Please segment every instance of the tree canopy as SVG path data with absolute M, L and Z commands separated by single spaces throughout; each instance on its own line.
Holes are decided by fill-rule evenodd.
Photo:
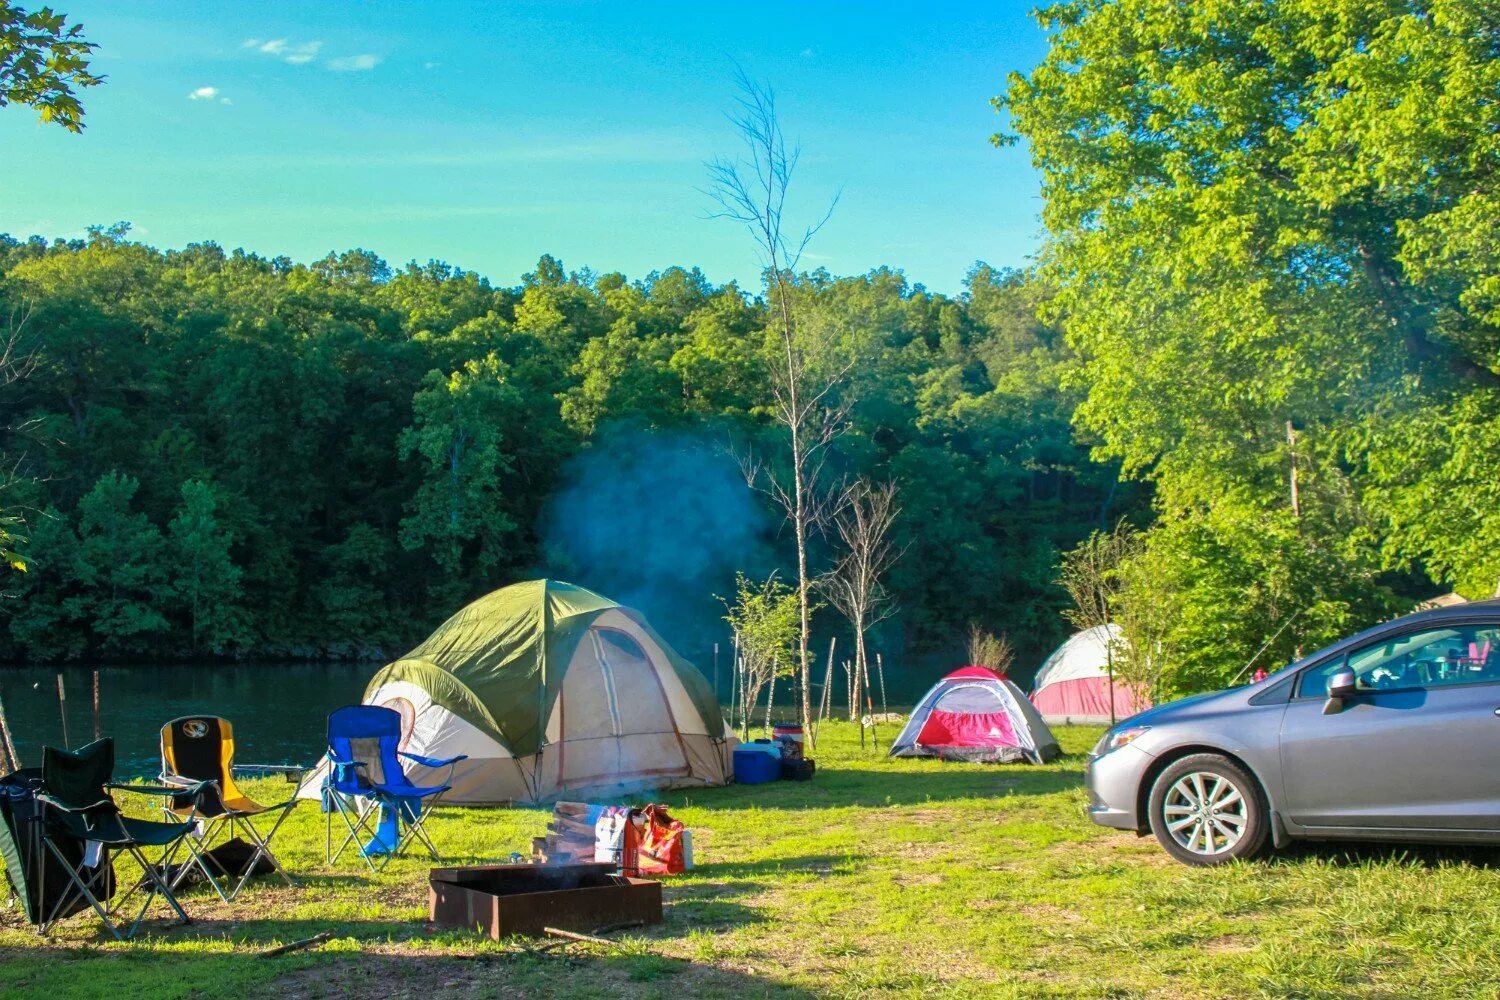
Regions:
M 620 450 L 622 432 L 722 453 L 769 440 L 766 302 L 684 267 L 641 277 L 569 271 L 548 256 L 515 287 L 497 287 L 473 273 L 440 262 L 396 268 L 359 249 L 305 264 L 202 244 L 156 251 L 117 225 L 68 242 L 0 237 L 0 313 L 25 302 L 38 354 L 31 375 L 0 394 L 4 453 L 22 474 L 16 501 L 28 510 L 27 574 L 14 576 L 3 655 L 51 659 L 84 655 L 375 655 L 417 639 L 468 599 L 515 580 L 557 571 L 551 507 L 566 481 L 576 494 L 599 469 L 616 478 L 597 496 L 655 496 L 657 478 L 634 490 L 618 480 L 644 474 L 652 449 Z M 1009 634 L 1019 649 L 1038 658 L 1064 631 L 1050 569 L 1062 552 L 1141 495 L 1116 485 L 1113 465 L 1092 463 L 1068 424 L 1076 393 L 1063 384 L 1072 362 L 1055 329 L 1036 314 L 1045 296 L 1025 275 L 979 266 L 958 298 L 931 293 L 888 268 L 844 279 L 813 271 L 795 285 L 799 310 L 861 356 L 848 427 L 833 459 L 837 474 L 901 483 L 903 513 L 893 528 L 893 544 L 927 556 L 903 559 L 888 580 L 902 613 L 882 627 L 882 649 L 957 649 L 970 620 Z M 734 570 L 791 572 L 790 550 L 770 510 L 758 527 L 735 537 L 719 578 L 685 576 L 701 594 L 656 594 L 642 607 L 734 592 Z M 579 465 L 596 447 L 617 455 L 612 463 Z M 822 569 L 834 555 L 821 540 L 812 555 Z M 724 638 L 710 606 L 702 628 Z M 693 656 L 699 635 L 672 636 Z M 666 509 L 695 498 L 664 495 Z M 825 611 L 819 629 L 843 628 Z
M 1041 282 L 1055 292 L 1048 309 L 1079 356 L 1077 425 L 1098 441 L 1093 454 L 1153 483 L 1158 523 L 1148 538 L 1158 582 L 1151 599 L 1175 605 L 1183 689 L 1223 682 L 1281 623 L 1298 614 L 1274 652 L 1288 657 L 1404 607 L 1427 573 L 1487 597 L 1500 577 L 1495 490 L 1500 318 L 1496 310 L 1497 109 L 1500 27 L 1490 0 L 1284 0 L 1274 3 L 1069 0 L 1039 12 L 1051 49 L 1037 69 L 1012 76 L 998 104 L 1029 143 L 1043 177 L 1048 238 Z

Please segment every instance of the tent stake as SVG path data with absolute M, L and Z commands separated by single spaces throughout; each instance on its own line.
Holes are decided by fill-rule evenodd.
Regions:
M 56 676 L 57 688 L 64 746 L 71 749 L 72 745 L 69 734 L 66 706 L 66 697 L 63 673 L 59 672 Z

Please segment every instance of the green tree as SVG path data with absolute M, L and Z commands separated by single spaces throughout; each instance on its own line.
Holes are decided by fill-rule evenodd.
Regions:
M 29 12 L 8 0 L 0 0 L 0 107 L 15 104 L 36 109 L 42 122 L 54 122 L 74 133 L 82 132 L 84 112 L 75 90 L 98 85 L 104 79 L 90 72 L 90 59 L 96 45 L 83 39 L 81 24 L 68 25 L 66 16 L 45 7 Z
M 160 531 L 144 515 L 131 509 L 139 484 L 133 477 L 107 472 L 79 502 L 78 544 L 72 573 L 79 583 L 79 594 L 66 602 L 66 611 L 76 619 L 87 622 L 103 653 L 140 653 L 149 650 L 153 640 L 167 632 L 169 624 L 161 609 L 167 605 L 170 589 L 167 580 L 164 540 Z
M 1435 550 L 1414 533 L 1398 479 L 1423 485 L 1431 468 L 1408 464 L 1400 428 L 1441 400 L 1494 390 L 1494 352 L 1481 336 L 1474 309 L 1433 249 L 1431 275 L 1418 265 L 1419 236 L 1494 192 L 1494 177 L 1468 159 L 1493 144 L 1493 17 L 1481 0 L 1162 4 L 1146 0 L 1073 0 L 1038 14 L 1049 33 L 1049 54 L 1033 72 L 1013 75 L 1000 102 L 1042 169 L 1049 240 L 1042 277 L 1056 292 L 1049 306 L 1081 360 L 1075 379 L 1088 392 L 1077 413 L 1078 427 L 1098 441 L 1095 457 L 1152 482 L 1161 523 L 1151 544 L 1168 564 L 1182 567 L 1184 622 L 1197 622 L 1195 672 L 1198 683 L 1223 683 L 1290 614 L 1301 614 L 1270 655 L 1289 656 L 1385 614 L 1397 601 L 1384 570 L 1412 568 Z M 1429 115 L 1427 100 L 1445 103 L 1448 75 L 1455 74 L 1453 104 Z
M 748 741 L 751 717 L 761 692 L 774 683 L 775 678 L 793 676 L 797 662 L 796 651 L 800 635 L 801 607 L 797 591 L 772 576 L 763 581 L 753 581 L 740 572 L 736 577 L 736 592 L 733 602 L 721 598 L 726 608 L 725 620 L 733 630 L 739 660 L 737 664 L 741 734 Z
M 187 616 L 190 632 L 190 651 L 220 653 L 246 644 L 250 637 L 246 610 L 242 605 L 241 570 L 230 555 L 235 540 L 217 516 L 218 500 L 214 486 L 204 481 L 188 481 L 181 486 L 181 509 L 168 525 L 168 547 L 172 570 L 171 593 Z
M 480 360 L 472 361 L 450 375 L 431 372 L 413 401 L 413 425 L 400 435 L 402 456 L 418 458 L 425 473 L 401 529 L 403 544 L 409 549 L 428 546 L 436 563 L 453 579 L 463 580 L 468 573 L 481 576 L 503 558 L 505 545 L 519 526 L 504 510 L 506 480 L 517 471 L 506 445 L 511 430 L 518 430 L 524 420 L 523 395 L 508 379 L 508 368 L 493 353 Z

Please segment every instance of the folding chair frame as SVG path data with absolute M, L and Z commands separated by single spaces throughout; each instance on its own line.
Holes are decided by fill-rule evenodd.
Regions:
M 181 924 L 191 923 L 191 919 L 176 897 L 165 876 L 190 833 L 186 831 L 165 847 L 157 865 L 152 865 L 137 842 L 105 843 L 104 850 L 128 853 L 141 868 L 148 888 L 140 909 L 126 931 L 120 931 L 124 923 L 113 918 L 142 886 L 137 882 L 106 906 L 95 893 L 95 884 L 110 871 L 107 859 L 103 859 L 86 881 L 79 872 L 87 867 L 81 861 L 76 865 L 65 856 L 47 831 L 44 823 L 41 835 L 44 845 L 68 873 L 74 892 L 60 897 L 48 915 L 37 926 L 39 934 L 46 935 L 57 922 L 64 906 L 80 896 L 87 901 L 113 936 L 120 941 L 131 940 L 138 931 L 154 898 L 159 894 L 177 915 Z M 104 788 L 148 794 L 182 794 L 182 789 L 107 783 Z M 42 792 L 38 797 L 47 807 L 69 813 L 79 813 Z M 189 826 L 196 820 L 191 817 L 182 825 Z M 94 805 L 115 804 L 107 799 Z
M 448 789 L 423 797 L 393 795 L 371 788 L 367 794 L 355 795 L 340 792 L 330 787 L 336 768 L 364 768 L 365 762 L 337 760 L 330 752 L 327 756 L 329 770 L 323 793 L 328 804 L 327 811 L 325 847 L 328 863 L 333 865 L 349 846 L 363 836 L 373 839 L 378 836 L 378 814 L 380 808 L 388 806 L 397 810 L 398 831 L 404 820 L 405 828 L 392 849 L 373 855 L 361 847 L 360 855 L 372 872 L 380 872 L 394 858 L 403 853 L 413 840 L 420 840 L 433 861 L 440 862 L 441 858 L 425 829 L 425 823 Z M 347 830 L 337 850 L 332 847 L 334 811 L 344 820 Z M 459 757 L 445 763 L 449 771 L 442 784 L 446 786 Z M 426 760 L 400 753 L 410 759 Z
M 196 820 L 202 827 L 202 835 L 186 837 L 190 864 L 198 868 L 224 902 L 230 902 L 238 896 L 255 872 L 256 865 L 262 858 L 266 859 L 290 888 L 300 884 L 287 872 L 270 848 L 270 842 L 298 802 L 295 797 L 255 813 L 229 811 L 214 817 L 198 816 Z M 213 842 L 223 832 L 227 842 L 237 831 L 242 833 L 256 848 L 242 872 L 237 876 L 221 866 L 208 856 Z M 255 816 L 270 816 L 278 813 L 268 833 L 262 834 L 251 819 Z M 174 876 L 171 884 L 174 889 L 179 886 L 189 870 L 189 864 L 184 864 Z M 174 818 L 181 818 L 165 805 L 162 812 Z M 225 884 L 238 878 L 232 889 L 226 891 Z M 171 782 L 177 780 L 174 776 L 162 775 L 162 780 Z M 215 877 L 213 868 L 218 868 L 221 877 Z

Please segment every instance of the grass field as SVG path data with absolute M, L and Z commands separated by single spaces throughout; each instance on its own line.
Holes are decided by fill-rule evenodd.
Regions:
M 1066 757 L 1048 767 L 962 765 L 888 759 L 859 749 L 855 727 L 825 726 L 816 780 L 662 795 L 694 830 L 698 869 L 667 883 L 665 923 L 621 936 L 620 947 L 580 945 L 536 956 L 513 944 L 424 930 L 426 863 L 402 859 L 374 877 L 354 860 L 332 869 L 322 861 L 323 818 L 311 802 L 300 807 L 278 839 L 281 857 L 304 884 L 297 890 L 262 880 L 229 906 L 199 888 L 184 896 L 194 924 L 153 930 L 129 945 L 107 941 L 91 914 L 72 917 L 44 942 L 8 911 L 0 931 L 0 993 L 50 997 L 277 996 L 746 997 L 880 996 L 1071 997 L 1494 997 L 1500 993 L 1500 852 L 1322 846 L 1297 849 L 1254 863 L 1201 871 L 1172 864 L 1153 842 L 1093 827 L 1084 816 L 1083 756 L 1098 730 L 1061 729 Z M 523 850 L 546 823 L 547 811 L 447 808 L 434 823 L 434 839 L 453 861 L 493 861 Z M 316 950 L 263 960 L 257 952 L 327 930 L 336 937 Z M 254 790 L 270 797 L 288 786 L 268 781 Z

